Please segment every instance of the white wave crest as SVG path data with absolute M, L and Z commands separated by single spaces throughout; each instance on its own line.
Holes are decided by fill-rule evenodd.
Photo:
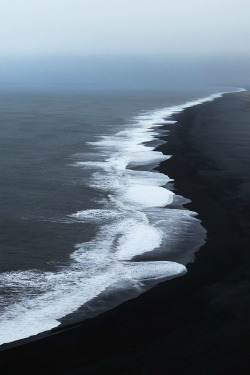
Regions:
M 102 161 L 81 159 L 81 154 L 77 154 L 77 161 L 72 165 L 82 168 L 86 168 L 92 171 L 90 186 L 97 188 L 104 193 L 100 203 L 104 208 L 80 211 L 68 216 L 73 220 L 102 224 L 98 233 L 91 241 L 76 245 L 75 251 L 71 254 L 69 266 L 59 267 L 57 272 L 47 272 L 41 273 L 34 271 L 5 273 L 0 275 L 0 288 L 10 291 L 7 305 L 2 306 L 0 327 L 1 335 L 0 344 L 28 337 L 53 328 L 59 325 L 58 319 L 64 317 L 112 286 L 129 285 L 136 289 L 140 288 L 142 280 L 162 280 L 182 275 L 186 272 L 185 266 L 176 262 L 158 261 L 146 261 L 134 262 L 133 257 L 150 254 L 156 250 L 162 249 L 175 251 L 174 243 L 184 234 L 187 241 L 191 241 L 189 226 L 199 222 L 192 213 L 186 210 L 168 210 L 163 207 L 171 205 L 175 196 L 165 185 L 171 180 L 166 175 L 152 171 L 136 170 L 136 168 L 151 164 L 156 165 L 169 158 L 145 143 L 152 141 L 158 133 L 156 129 L 166 124 L 175 124 L 171 116 L 189 107 L 213 100 L 224 94 L 218 93 L 213 95 L 178 105 L 140 114 L 133 119 L 133 123 L 113 136 L 102 136 L 95 142 L 90 143 L 94 150 L 97 149 L 103 157 Z M 95 154 L 88 153 L 88 158 Z M 243 88 L 235 91 L 244 91 Z

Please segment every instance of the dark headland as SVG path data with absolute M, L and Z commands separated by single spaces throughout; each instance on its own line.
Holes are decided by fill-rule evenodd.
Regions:
M 174 155 L 171 159 L 161 164 L 158 169 L 175 179 L 176 192 L 193 201 L 185 207 L 197 212 L 208 235 L 207 242 L 196 254 L 195 262 L 188 265 L 188 273 L 181 277 L 162 283 L 135 299 L 124 303 L 116 308 L 95 318 L 58 331 L 36 341 L 0 352 L 0 370 L 2 375 L 15 374 L 88 374 L 117 374 L 224 375 L 236 374 L 241 375 L 250 373 L 250 94 L 246 93 L 228 94 L 214 101 L 189 108 L 174 117 L 179 121 L 174 125 L 168 125 L 171 129 L 166 143 L 158 148 L 165 153 Z

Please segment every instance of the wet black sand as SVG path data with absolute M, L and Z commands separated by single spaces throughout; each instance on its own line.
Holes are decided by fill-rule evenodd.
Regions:
M 172 159 L 161 164 L 159 169 L 175 179 L 177 193 L 193 200 L 187 207 L 199 213 L 199 217 L 208 233 L 208 241 L 197 254 L 195 262 L 188 266 L 188 273 L 184 276 L 161 284 L 135 299 L 124 303 L 116 308 L 94 319 L 87 321 L 34 342 L 1 352 L 0 357 L 1 374 L 16 374 L 20 373 L 41 374 L 127 374 L 213 375 L 250 374 L 250 151 L 250 114 L 246 103 L 239 94 L 230 94 L 211 103 L 206 103 L 186 110 L 177 116 L 178 124 L 173 126 L 167 143 L 159 147 L 164 153 L 175 155 Z

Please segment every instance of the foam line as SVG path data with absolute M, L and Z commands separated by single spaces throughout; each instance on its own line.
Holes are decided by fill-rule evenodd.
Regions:
M 0 344 L 28 337 L 53 328 L 59 325 L 59 319 L 71 313 L 84 304 L 107 290 L 129 286 L 138 292 L 145 290 L 140 283 L 144 280 L 151 280 L 155 282 L 182 275 L 186 272 L 185 265 L 174 262 L 159 261 L 155 260 L 135 262 L 134 256 L 147 256 L 153 257 L 154 253 L 176 251 L 175 244 L 184 237 L 190 245 L 190 253 L 199 245 L 200 237 L 192 238 L 192 227 L 199 228 L 201 224 L 189 210 L 175 210 L 166 208 L 175 200 L 175 194 L 165 186 L 171 179 L 160 173 L 136 169 L 145 165 L 158 164 L 169 157 L 145 144 L 155 139 L 157 129 L 165 124 L 174 124 L 170 116 L 189 107 L 201 104 L 221 97 L 224 93 L 217 93 L 207 97 L 187 102 L 182 105 L 172 106 L 138 115 L 122 130 L 112 136 L 103 136 L 89 144 L 102 158 L 98 161 L 89 159 L 92 154 L 77 154 L 74 166 L 89 169 L 92 177 L 87 180 L 88 186 L 96 188 L 102 193 L 98 209 L 83 210 L 79 206 L 79 211 L 70 215 L 71 220 L 86 222 L 100 225 L 97 234 L 90 242 L 77 244 L 67 267 L 58 267 L 56 272 L 40 272 L 33 270 L 22 272 L 7 272 L 0 275 L 0 286 L 9 297 L 1 305 Z M 192 258 L 192 254 L 187 257 L 187 262 Z M 233 92 L 245 91 L 243 88 Z

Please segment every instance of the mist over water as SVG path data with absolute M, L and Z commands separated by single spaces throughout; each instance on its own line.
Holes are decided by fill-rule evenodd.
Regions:
M 180 56 L 146 56 L 38 57 L 1 58 L 0 79 L 0 127 L 1 183 L 0 190 L 3 197 L 0 218 L 2 232 L 1 245 L 0 283 L 1 343 L 11 342 L 55 328 L 61 323 L 73 322 L 99 313 L 141 293 L 158 282 L 186 273 L 186 264 L 194 260 L 194 254 L 205 240 L 205 231 L 195 214 L 182 207 L 187 201 L 175 194 L 169 178 L 154 170 L 160 162 L 170 157 L 154 150 L 160 142 L 157 138 L 165 124 L 174 126 L 171 115 L 186 108 L 218 97 L 220 92 L 234 91 L 235 87 L 246 86 L 247 61 Z
M 214 55 L 208 56 L 192 56 L 180 55 L 152 56 L 148 55 L 142 56 L 87 56 L 83 57 L 75 56 L 68 57 L 64 56 L 1 58 L 0 83 L 0 90 L 58 90 L 115 90 L 126 90 L 130 89 L 145 90 L 173 90 L 223 86 L 227 87 L 232 86 L 250 86 L 249 71 L 249 59 L 241 56 L 237 57 L 232 55 L 218 56 Z

